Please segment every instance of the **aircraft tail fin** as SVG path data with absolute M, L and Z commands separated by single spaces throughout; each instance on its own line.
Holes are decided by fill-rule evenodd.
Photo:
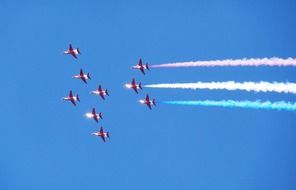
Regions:
M 156 105 L 156 100 L 154 99 L 153 98 L 152 102 L 155 107 Z
M 76 97 L 77 101 L 81 102 L 80 101 L 80 99 L 77 93 Z
M 99 114 L 99 118 L 102 119 L 103 119 L 101 111 Z
M 80 48 L 77 48 L 77 52 L 80 54 L 81 54 L 80 50 L 78 49 Z
M 110 139 L 110 135 L 108 130 L 107 134 L 106 134 L 109 139 Z
M 142 85 L 140 81 L 139 86 L 139 87 L 142 91 Z
M 109 95 L 108 88 L 107 90 L 106 88 L 105 92 L 108 97 Z
M 92 80 L 91 79 L 90 73 L 87 73 L 87 74 L 88 79 Z
M 148 63 L 146 63 L 146 66 L 147 70 L 150 70 Z

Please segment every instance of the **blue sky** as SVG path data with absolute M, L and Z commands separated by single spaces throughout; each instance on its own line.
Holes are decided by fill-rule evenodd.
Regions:
M 0 167 L 0 189 L 143 189 L 225 189 L 229 190 L 270 189 L 296 189 L 295 112 L 234 109 L 207 107 L 191 107 L 160 105 L 151 111 L 136 102 L 147 93 L 159 100 L 173 100 L 202 99 L 219 100 L 223 99 L 246 100 L 296 101 L 295 97 L 287 94 L 209 91 L 145 89 L 138 95 L 122 87 L 134 77 L 144 84 L 166 82 L 224 81 L 228 80 L 243 81 L 296 81 L 295 68 L 272 68 L 264 67 L 155 69 L 144 76 L 139 72 L 129 69 L 140 57 L 152 64 L 182 61 L 186 61 L 252 57 L 295 57 L 296 42 L 295 13 L 296 4 L 293 0 L 225 1 L 100 1 L 14 1 L 0 0 L 1 44 L 0 48 L 2 69 L 1 112 L 0 142 L 1 146 Z M 99 82 L 110 90 L 110 97 L 105 101 L 89 95 L 89 91 L 96 89 Z M 76 108 L 60 99 L 71 89 L 79 94 L 82 101 Z M 93 80 L 87 85 L 71 78 L 81 68 L 93 74 Z M 104 120 L 98 124 L 82 115 L 93 107 L 104 113 Z M 89 134 L 98 130 L 101 125 L 111 132 L 111 140 L 105 143 Z M 81 49 L 82 53 L 78 60 L 62 54 L 70 42 Z

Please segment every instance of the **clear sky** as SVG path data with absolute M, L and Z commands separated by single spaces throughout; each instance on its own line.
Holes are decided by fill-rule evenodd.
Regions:
M 186 61 L 221 59 L 233 58 L 296 57 L 296 2 L 291 0 L 254 0 L 244 1 L 234 0 L 222 1 L 218 0 L 188 1 L 80 1 L 76 0 L 26 1 L 0 0 L 0 19 L 1 27 L 0 44 L 2 74 L 0 143 L 1 147 L 0 166 L 0 189 L 23 189 L 36 190 L 67 189 L 142 190 L 161 189 L 246 190 L 279 189 L 292 190 L 296 189 L 296 128 L 295 124 L 296 112 L 252 110 L 236 108 L 194 107 L 159 105 L 152 111 L 136 102 L 147 93 L 159 100 L 220 100 L 224 99 L 247 100 L 296 101 L 295 96 L 286 94 L 244 92 L 240 91 L 178 90 L 145 89 L 138 95 L 122 86 L 133 77 L 145 84 L 156 83 L 210 81 L 284 81 L 296 82 L 296 68 L 265 67 L 255 68 L 246 67 L 159 69 L 152 70 L 145 76 L 129 67 L 135 65 L 140 57 L 151 64 Z M 96 89 L 99 83 L 110 90 L 110 97 L 105 101 L 89 95 L 89 91 Z M 79 93 L 81 101 L 76 108 L 60 99 L 71 89 Z M 97 124 L 82 115 L 93 107 L 104 113 L 104 120 Z M 105 143 L 89 133 L 97 131 L 100 125 L 111 132 L 111 140 Z M 93 78 L 88 85 L 71 78 L 81 69 L 91 72 Z M 82 53 L 78 60 L 62 54 L 63 50 L 67 49 L 69 43 L 80 48 Z

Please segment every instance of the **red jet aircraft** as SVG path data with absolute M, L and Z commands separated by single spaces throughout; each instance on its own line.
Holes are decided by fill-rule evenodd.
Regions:
M 86 117 L 91 118 L 93 118 L 98 124 L 99 119 L 103 119 L 101 111 L 99 114 L 96 113 L 95 108 L 93 108 L 91 113 L 89 112 L 90 113 L 86 113 Z
M 68 54 L 72 55 L 75 59 L 77 59 L 77 55 L 82 53 L 80 52 L 79 48 L 77 48 L 73 49 L 71 44 L 69 44 L 69 49 L 63 52 L 64 54 Z
M 80 100 L 78 94 L 75 96 L 74 97 L 71 89 L 68 96 L 69 97 L 64 97 L 63 100 L 70 101 L 71 101 L 74 106 L 76 106 L 76 103 L 74 102 L 79 101 L 80 103 Z
M 85 80 L 91 80 L 91 77 L 89 73 L 85 74 L 84 74 L 82 69 L 80 69 L 80 74 L 78 75 L 73 76 L 73 78 L 80 79 L 86 84 L 87 84 L 87 81 Z
M 138 95 L 138 89 L 141 89 L 142 91 L 142 86 L 141 82 L 138 84 L 137 85 L 134 78 L 133 78 L 131 83 L 129 84 L 124 85 L 127 87 L 125 88 L 132 88 Z
M 145 71 L 143 70 L 150 70 L 148 63 L 147 62 L 144 66 L 142 63 L 142 59 L 140 57 L 138 64 L 134 66 L 131 67 L 134 69 L 139 69 L 145 76 Z
M 102 126 L 98 132 L 91 133 L 91 135 L 100 136 L 104 142 L 106 142 L 106 138 L 105 140 L 106 136 L 109 140 L 110 138 L 109 131 L 105 132 L 104 133 L 103 128 Z
M 106 94 L 108 97 L 109 95 L 107 88 L 106 90 L 102 90 L 101 84 L 100 86 L 99 84 L 98 90 L 92 91 L 90 92 L 91 94 L 100 95 L 104 101 L 105 99 Z
M 148 94 L 147 94 L 145 99 L 143 100 L 138 101 L 142 104 L 146 104 L 151 111 L 152 109 L 152 105 L 156 106 L 156 102 L 155 99 L 151 100 L 150 99 Z

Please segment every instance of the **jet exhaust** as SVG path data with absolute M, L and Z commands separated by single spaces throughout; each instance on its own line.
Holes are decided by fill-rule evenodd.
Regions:
M 93 118 L 93 114 L 91 113 L 87 113 L 84 115 L 88 118 Z
M 224 100 L 219 101 L 205 100 L 206 101 L 199 100 L 195 100 L 197 101 L 163 101 L 159 103 L 166 104 L 175 105 L 196 106 L 213 106 L 217 107 L 234 108 L 241 108 L 256 109 L 275 110 L 292 111 L 296 111 L 296 102 L 293 102 L 295 103 L 281 101 L 277 102 L 272 102 L 268 101 L 264 102 L 258 101 L 244 101 Z
M 233 59 L 219 60 L 201 61 L 181 62 L 163 64 L 151 65 L 150 68 L 167 68 L 188 67 L 209 67 L 236 66 L 296 66 L 296 59 L 294 58 L 289 58 L 285 59 L 281 58 L 274 57 L 270 58 L 254 58 L 246 59 L 248 58 L 240 59 Z
M 155 84 L 145 85 L 145 87 L 150 88 L 162 88 L 183 89 L 191 89 L 196 90 L 200 89 L 219 90 L 241 90 L 259 92 L 270 92 L 283 93 L 287 93 L 296 94 L 296 83 L 292 83 L 286 82 L 288 83 L 273 82 L 273 83 L 261 81 L 259 82 L 246 82 L 240 83 L 233 81 L 228 81 L 226 82 L 207 82 L 185 83 L 171 83 Z
M 128 89 L 132 88 L 132 85 L 130 84 L 125 84 L 124 87 Z

